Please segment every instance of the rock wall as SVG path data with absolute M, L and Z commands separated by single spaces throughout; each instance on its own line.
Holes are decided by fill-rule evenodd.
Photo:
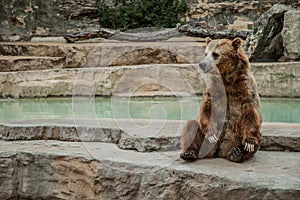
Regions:
M 1 11 L 0 20 L 1 40 L 17 40 L 24 39 L 36 35 L 61 35 L 87 29 L 94 29 L 98 28 L 98 13 L 96 0 L 51 0 L 47 1 L 33 0 L 21 1 L 23 0 L 0 0 L 0 13 Z M 263 13 L 277 3 L 290 4 L 288 5 L 299 4 L 299 0 L 276 0 L 272 1 L 268 0 L 253 1 L 215 0 L 187 0 L 190 9 L 183 20 L 200 27 L 220 29 L 251 29 L 251 24 Z M 111 0 L 106 0 L 109 4 Z
M 284 55 L 287 60 L 300 60 L 300 39 L 299 41 L 300 35 L 300 10 L 290 10 L 285 13 L 284 18 L 283 28 L 281 33 L 283 41 L 284 51 Z
M 269 9 L 275 4 L 281 3 L 282 4 L 292 5 L 298 3 L 299 5 L 299 0 L 272 0 L 274 1 L 266 0 L 253 1 L 243 0 L 239 1 L 235 0 L 190 0 L 189 3 L 190 7 L 190 11 L 186 14 L 186 21 L 191 23 L 199 27 L 207 28 L 211 28 L 219 30 L 228 29 L 252 29 L 252 25 L 254 21 L 258 19 L 260 15 L 267 11 Z
M 98 27 L 98 14 L 96 4 L 96 0 L 50 0 L 48 1 L 32 0 L 25 1 L 21 0 L 0 0 L 0 13 L 1 11 L 0 20 L 0 27 L 2 38 L 2 40 L 5 40 L 7 35 L 16 35 L 15 40 L 19 40 L 22 37 L 37 35 L 59 35 L 80 30 L 80 29 L 93 28 Z

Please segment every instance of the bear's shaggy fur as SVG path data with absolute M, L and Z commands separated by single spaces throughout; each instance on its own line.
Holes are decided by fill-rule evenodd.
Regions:
M 213 40 L 208 38 L 205 53 L 205 58 L 201 61 L 199 65 L 206 78 L 207 88 L 203 97 L 198 120 L 189 121 L 185 126 L 181 139 L 182 149 L 180 156 L 183 160 L 192 161 L 201 158 L 221 157 L 236 162 L 242 162 L 253 156 L 258 149 L 262 139 L 261 130 L 262 116 L 261 118 L 259 96 L 256 89 L 256 83 L 250 71 L 249 62 L 244 52 L 241 48 L 242 41 L 239 37 L 232 40 L 225 39 Z

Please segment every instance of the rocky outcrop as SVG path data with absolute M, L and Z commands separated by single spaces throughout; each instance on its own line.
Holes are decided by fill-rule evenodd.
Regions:
M 261 15 L 254 25 L 254 29 L 251 35 L 247 39 L 245 44 L 245 48 L 249 55 L 249 61 L 277 61 L 283 54 L 283 45 L 281 32 L 283 27 L 284 13 L 292 9 L 291 7 L 286 5 L 280 4 L 276 4 L 270 9 L 265 13 Z
M 1 21 L 0 26 L 2 39 L 5 39 L 5 35 L 17 35 L 21 39 L 29 38 L 35 35 L 62 35 L 69 32 L 79 31 L 78 30 L 98 27 L 98 12 L 95 0 L 87 0 L 83 1 L 79 0 L 58 0 L 43 1 L 35 0 L 20 2 L 16 0 L 0 0 L 1 6 L 0 10 L 1 14 L 0 21 Z
M 296 60 L 300 60 L 300 39 L 299 41 L 300 35 L 300 10 L 291 10 L 286 12 L 284 16 L 284 20 L 283 29 L 281 33 L 283 40 L 284 52 L 284 56 L 286 60 L 291 60 L 295 61 Z
M 206 29 L 222 30 L 227 29 L 245 30 L 249 29 L 252 30 L 252 26 L 255 21 L 265 12 L 271 8 L 275 4 L 283 4 L 290 5 L 297 4 L 299 0 L 281 0 L 271 1 L 267 0 L 253 1 L 240 0 L 242 1 L 228 0 L 208 0 L 204 1 L 203 0 L 199 1 L 189 1 L 190 9 L 187 13 L 186 21 L 195 26 Z

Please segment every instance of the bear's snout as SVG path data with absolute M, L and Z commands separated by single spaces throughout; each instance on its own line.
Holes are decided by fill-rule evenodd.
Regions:
M 202 71 L 205 71 L 205 64 L 202 62 L 201 63 L 200 61 L 199 66 Z
M 200 69 L 205 73 L 206 73 L 210 72 L 213 68 L 213 67 L 205 62 L 205 60 L 202 60 L 199 64 Z

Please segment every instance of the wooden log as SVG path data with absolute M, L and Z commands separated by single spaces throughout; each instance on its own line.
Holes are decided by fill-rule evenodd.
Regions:
M 194 28 L 188 25 L 186 25 L 178 27 L 178 31 L 188 36 L 205 38 L 208 37 L 209 37 L 212 39 L 223 39 L 221 38 L 233 39 L 237 37 L 241 37 L 240 38 L 245 40 L 247 37 L 251 32 L 251 31 L 232 30 L 216 31 L 217 30 L 198 28 Z
M 164 29 L 156 29 L 146 28 L 141 31 L 139 30 L 135 32 L 121 32 L 113 30 L 103 29 L 98 30 L 86 31 L 70 34 L 64 35 L 64 39 L 69 43 L 73 43 L 77 41 L 80 41 L 95 38 L 101 38 L 117 40 L 122 41 L 130 41 L 134 42 L 135 41 L 143 42 L 156 41 L 163 41 L 169 39 L 173 37 L 177 37 L 185 35 L 187 36 L 198 37 L 204 38 L 209 37 L 213 39 L 219 39 L 223 38 L 234 39 L 235 37 L 239 37 L 245 40 L 251 31 L 226 30 L 222 31 L 211 30 L 211 29 L 194 28 L 188 25 L 183 25 L 185 26 L 180 26 L 176 28 Z
M 112 30 L 104 29 L 100 29 L 98 30 L 86 31 L 74 33 L 72 34 L 68 34 L 64 35 L 64 39 L 69 43 L 75 43 L 73 42 L 80 41 L 95 38 L 109 38 L 117 34 L 119 32 Z
M 85 40 L 93 38 L 103 38 L 122 41 L 142 42 L 159 41 L 163 41 L 173 37 L 177 37 L 184 34 L 179 32 L 176 28 L 163 29 L 157 28 L 142 28 L 140 29 L 132 30 L 129 32 L 120 32 L 112 30 L 104 29 L 97 30 L 91 31 L 85 31 L 72 34 L 68 34 L 64 35 L 64 39 L 69 43 L 73 43 L 77 41 Z

